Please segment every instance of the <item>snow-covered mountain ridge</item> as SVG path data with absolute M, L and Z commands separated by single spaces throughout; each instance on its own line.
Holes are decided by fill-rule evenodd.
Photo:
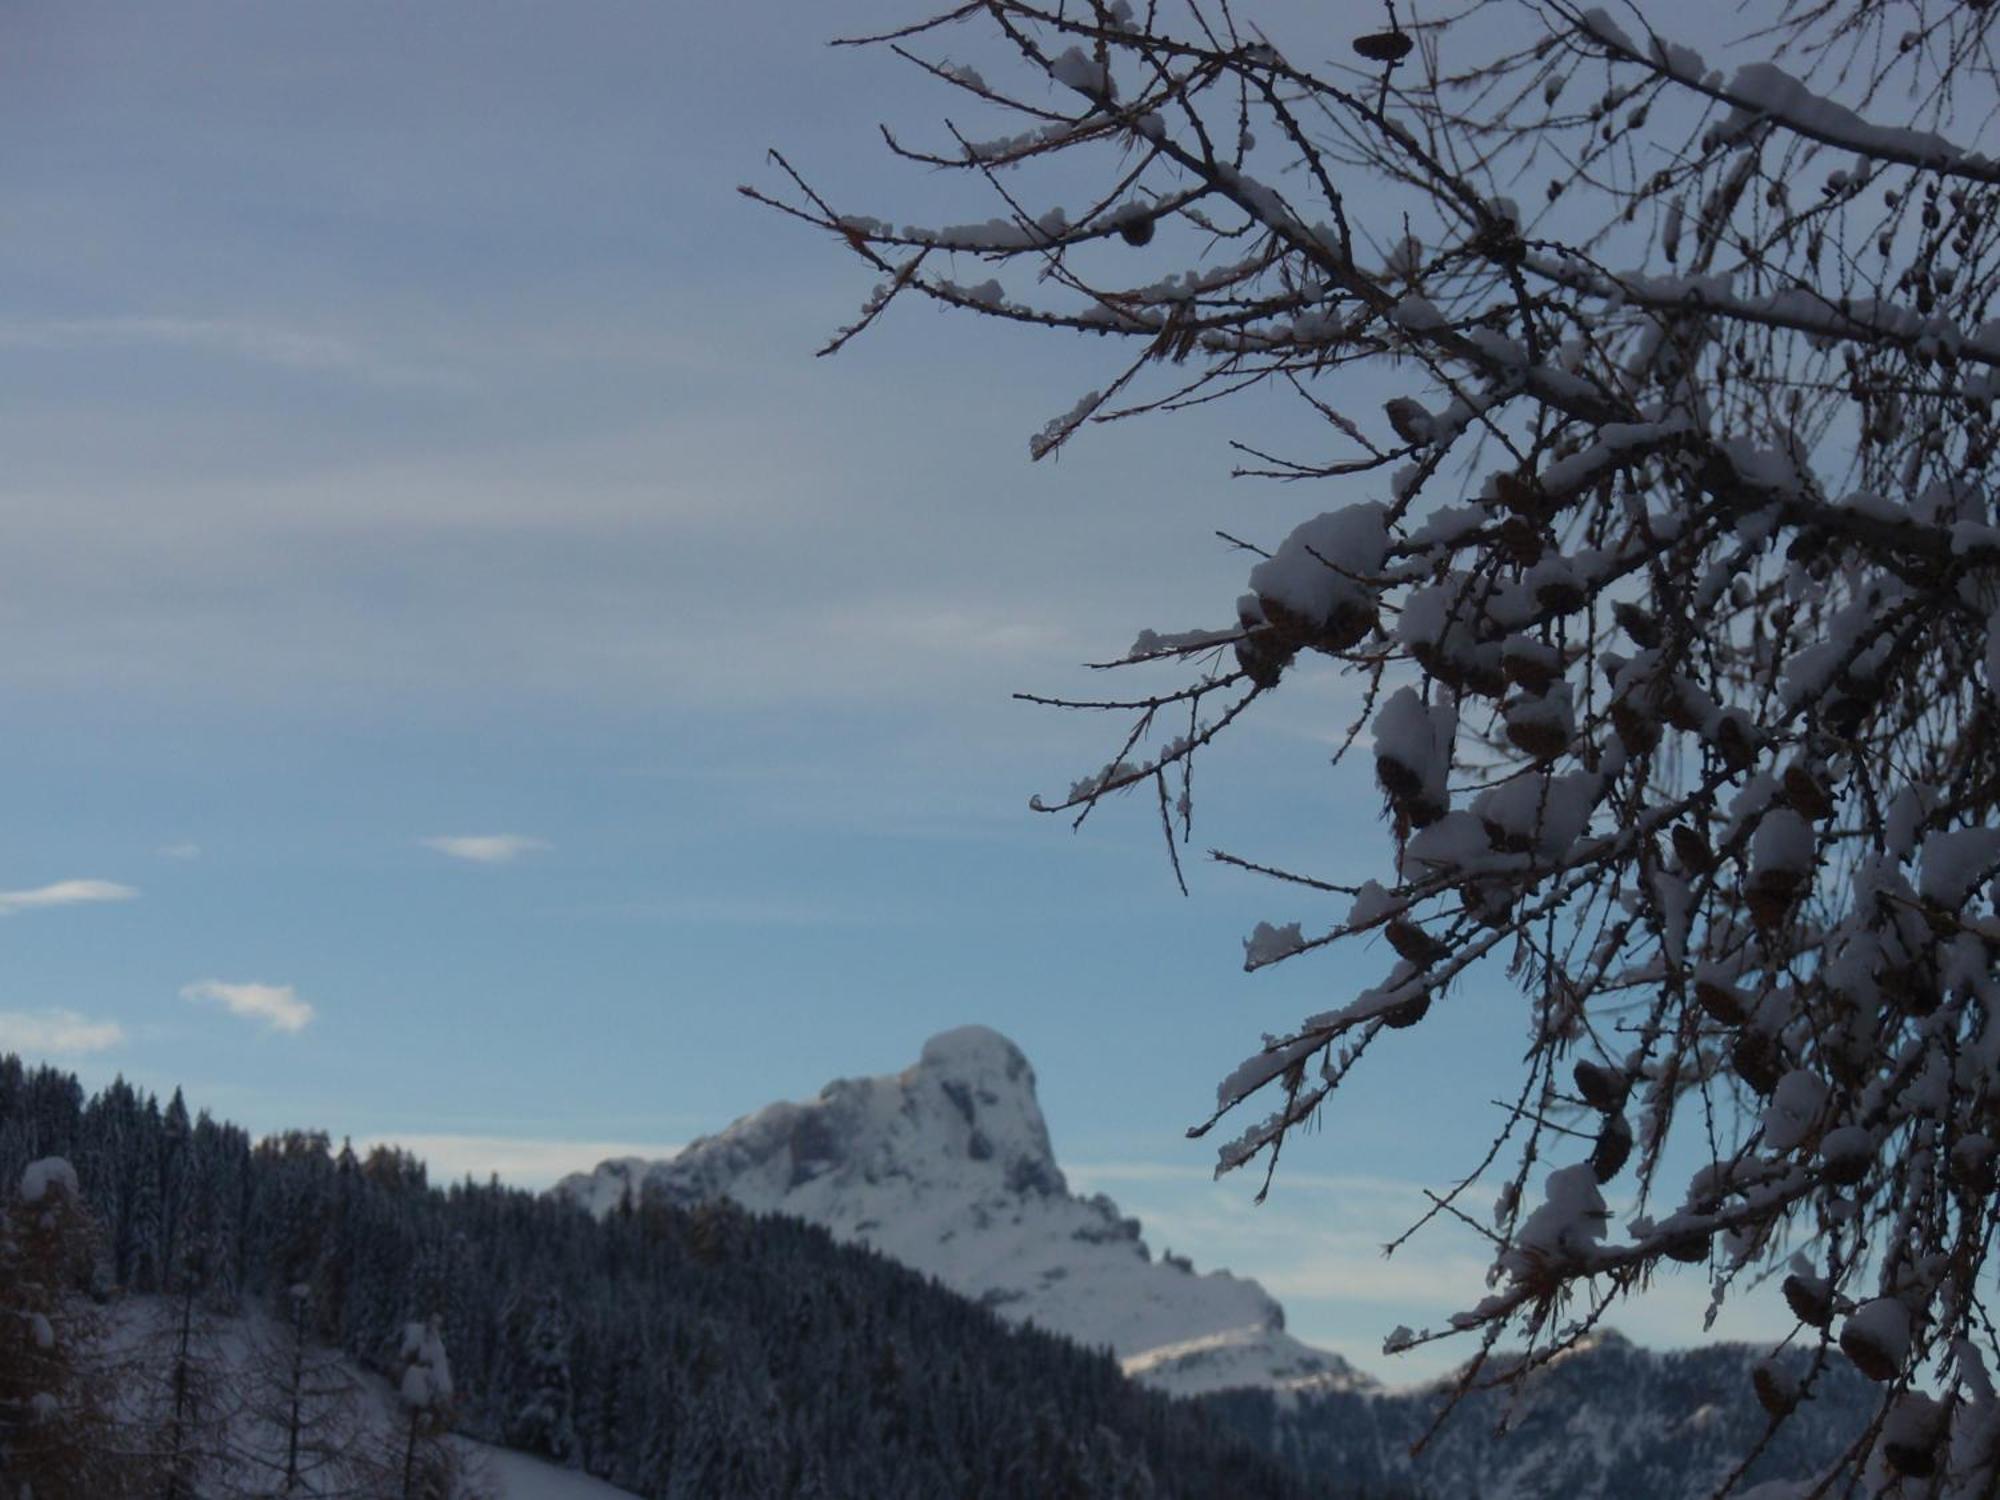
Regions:
M 627 1196 L 654 1193 L 683 1204 L 728 1197 L 751 1211 L 787 1214 L 823 1226 L 838 1238 L 865 1244 L 1008 1316 L 1116 1352 L 1127 1372 L 1157 1388 L 1183 1396 L 1245 1386 L 1282 1390 L 1356 1390 L 1374 1385 L 1337 1355 L 1307 1346 L 1285 1332 L 1282 1307 L 1255 1282 L 1223 1272 L 1195 1274 L 1182 1262 L 1154 1260 L 1134 1219 L 1123 1217 L 1109 1197 L 1073 1195 L 1055 1158 L 1026 1057 L 998 1032 L 974 1025 L 932 1037 L 914 1066 L 897 1075 L 833 1081 L 814 1102 L 772 1104 L 662 1162 L 624 1157 L 562 1180 L 554 1190 L 602 1216 Z

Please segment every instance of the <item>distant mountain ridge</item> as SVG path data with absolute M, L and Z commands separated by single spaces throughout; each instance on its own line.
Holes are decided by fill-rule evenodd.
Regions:
M 1335 1474 L 1364 1492 L 1403 1489 L 1439 1500 L 1705 1500 L 1755 1452 L 1732 1494 L 1742 1495 L 1769 1481 L 1807 1481 L 1823 1471 L 1867 1425 L 1879 1405 L 1879 1391 L 1836 1353 L 1813 1380 L 1813 1394 L 1766 1443 L 1769 1420 L 1751 1392 L 1752 1371 L 1768 1354 L 1756 1345 L 1720 1344 L 1678 1351 L 1649 1351 L 1608 1330 L 1596 1332 L 1510 1388 L 1473 1390 L 1434 1434 L 1433 1422 L 1449 1398 L 1451 1380 L 1393 1392 L 1332 1392 L 1279 1401 L 1266 1392 L 1237 1391 L 1210 1398 L 1205 1406 L 1306 1476 Z M 1810 1374 L 1813 1350 L 1794 1346 L 1777 1361 L 1800 1380 Z M 1489 1382 L 1505 1365 L 1496 1363 L 1484 1372 Z
M 1105 1196 L 1073 1196 L 1053 1153 L 1028 1060 L 1001 1034 L 969 1026 L 931 1038 L 916 1065 L 896 1075 L 831 1082 L 813 1102 L 771 1104 L 663 1162 L 624 1157 L 566 1179 L 553 1191 L 605 1216 L 628 1197 L 685 1207 L 726 1198 L 754 1211 L 801 1218 L 917 1269 L 1008 1317 L 1115 1351 L 1128 1374 L 1171 1394 L 1187 1395 L 1304 1476 L 1334 1477 L 1367 1493 L 1418 1493 L 1432 1500 L 1701 1500 L 1765 1438 L 1766 1418 L 1751 1392 L 1751 1372 L 1769 1351 L 1743 1344 L 1658 1353 L 1601 1330 L 1510 1389 L 1473 1391 L 1413 1459 L 1411 1451 L 1447 1399 L 1450 1381 L 1391 1391 L 1338 1357 L 1285 1334 L 1282 1309 L 1255 1281 L 1151 1258 L 1138 1225 Z M 1837 1355 L 1815 1381 L 1815 1395 L 1767 1446 L 1747 1475 L 1750 1482 L 1807 1477 L 1833 1460 L 1873 1413 L 1877 1392 Z M 1810 1354 L 1794 1349 L 1784 1359 L 1803 1375 Z
M 626 1198 L 655 1194 L 679 1206 L 726 1198 L 754 1211 L 793 1215 L 913 1267 L 999 1313 L 1116 1353 L 1127 1372 L 1158 1389 L 1186 1396 L 1245 1386 L 1288 1391 L 1373 1389 L 1374 1383 L 1337 1355 L 1313 1348 L 1285 1333 L 1282 1307 L 1255 1282 L 1223 1272 L 1195 1274 L 1179 1262 L 1153 1259 L 1136 1220 L 1122 1216 L 1108 1196 L 1074 1196 L 1057 1164 L 1027 1058 L 1005 1036 L 971 1025 L 930 1038 L 915 1065 L 897 1075 L 833 1081 L 813 1102 L 771 1104 L 660 1163 L 625 1157 L 565 1179 L 552 1191 L 604 1215 Z

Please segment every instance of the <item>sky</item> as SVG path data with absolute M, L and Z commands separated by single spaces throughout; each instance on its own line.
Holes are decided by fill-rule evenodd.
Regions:
M 1380 977 L 1372 951 L 1243 975 L 1241 939 L 1259 919 L 1325 924 L 1340 915 L 1197 859 L 1180 896 L 1146 806 L 1113 804 L 1078 832 L 1026 805 L 1105 760 L 1116 725 L 1012 702 L 1011 692 L 1073 690 L 1138 632 L 1225 622 L 1246 568 L 1215 528 L 1275 541 L 1306 509 L 1299 493 L 1230 480 L 1228 438 L 1284 434 L 1297 413 L 1265 405 L 1087 432 L 1057 462 L 1030 464 L 1027 438 L 1107 375 L 1116 351 L 905 310 L 831 361 L 813 355 L 870 290 L 857 261 L 735 191 L 780 187 L 772 146 L 856 212 L 950 219 L 938 179 L 888 162 L 875 124 L 932 130 L 949 102 L 938 85 L 882 56 L 826 48 L 832 33 L 911 15 L 908 4 L 640 3 L 0 4 L 0 946 L 0 1043 L 103 1083 L 118 1074 L 261 1131 L 297 1126 L 412 1145 L 437 1169 L 539 1186 L 609 1154 L 663 1151 L 769 1102 L 910 1064 L 933 1031 L 977 1021 L 1007 1032 L 1034 1062 L 1056 1147 L 1076 1187 L 1112 1193 L 1162 1247 L 1265 1280 L 1298 1332 L 1396 1380 L 1430 1373 L 1456 1352 L 1381 1359 L 1389 1328 L 1438 1322 L 1481 1294 L 1478 1241 L 1439 1233 L 1384 1261 L 1378 1248 L 1485 1145 L 1524 1018 L 1500 982 L 1466 986 L 1441 1024 L 1392 1039 L 1254 1209 L 1250 1180 L 1211 1181 L 1213 1146 L 1184 1138 L 1226 1072 L 1261 1040 Z M 1327 763 L 1358 702 L 1334 676 L 1309 674 L 1199 772 L 1196 840 L 1344 880 L 1387 872 L 1366 770 Z M 1695 1273 L 1615 1321 L 1638 1337 L 1687 1342 L 1708 1293 Z

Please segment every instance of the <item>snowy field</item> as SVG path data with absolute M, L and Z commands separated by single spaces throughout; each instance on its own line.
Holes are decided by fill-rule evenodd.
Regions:
M 490 1500 L 630 1500 L 630 1492 L 577 1473 L 560 1469 L 521 1454 L 462 1439 L 459 1445 L 467 1460 L 467 1467 Z
M 239 1482 L 282 1450 L 282 1438 L 255 1397 L 256 1387 L 271 1380 L 270 1351 L 285 1348 L 283 1326 L 263 1313 L 248 1313 L 239 1317 L 196 1316 L 193 1358 L 201 1380 L 218 1394 L 211 1407 L 226 1413 L 212 1424 L 196 1424 L 198 1446 L 229 1453 L 229 1480 Z M 327 1421 L 324 1438 L 358 1454 L 396 1450 L 406 1410 L 388 1381 L 336 1352 L 314 1345 L 306 1356 L 307 1384 L 314 1393 L 339 1393 L 310 1418 Z M 454 1500 L 629 1500 L 630 1492 L 517 1452 L 455 1435 L 444 1440 L 459 1459 L 460 1481 Z M 178 1309 L 168 1298 L 133 1297 L 118 1306 L 106 1331 L 113 1356 L 136 1360 L 171 1348 Z M 340 1481 L 309 1466 L 305 1494 L 314 1495 Z M 145 1381 L 127 1386 L 136 1416 L 143 1416 Z M 322 1440 L 316 1424 L 306 1435 L 309 1444 Z

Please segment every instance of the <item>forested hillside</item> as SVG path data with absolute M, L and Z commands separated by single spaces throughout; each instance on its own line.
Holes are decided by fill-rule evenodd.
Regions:
M 1732 1474 L 1747 1488 L 1772 1480 L 1807 1481 L 1830 1469 L 1877 1410 L 1877 1392 L 1841 1355 L 1818 1359 L 1811 1345 L 1790 1348 L 1767 1362 L 1768 1350 L 1744 1344 L 1722 1344 L 1666 1353 L 1639 1348 L 1615 1333 L 1598 1332 L 1513 1385 L 1497 1380 L 1502 1370 L 1489 1370 L 1481 1387 L 1464 1394 L 1447 1422 L 1435 1425 L 1451 1394 L 1453 1381 L 1402 1391 L 1320 1391 L 1285 1401 L 1249 1388 L 1210 1397 L 1208 1407 L 1306 1473 L 1339 1474 L 1364 1483 L 1411 1485 L 1427 1495 L 1485 1500 L 1708 1500 Z M 1804 1393 L 1789 1421 L 1774 1425 L 1762 1404 L 1744 1399 L 1762 1369 L 1786 1391 Z
M 645 1496 L 1240 1496 L 1249 1499 L 1351 1493 L 1332 1475 L 1307 1488 L 1194 1407 L 1133 1387 L 1111 1359 L 1030 1329 L 1012 1327 L 911 1272 L 796 1221 L 753 1217 L 726 1206 L 627 1205 L 600 1222 L 574 1206 L 493 1185 L 431 1186 L 414 1158 L 382 1149 L 363 1157 L 310 1132 L 252 1141 L 245 1131 L 117 1083 L 89 1098 L 73 1076 L 0 1058 L 0 1180 L 13 1188 L 29 1163 L 56 1156 L 73 1162 L 95 1237 L 79 1276 L 101 1302 L 159 1293 L 200 1312 L 193 1343 L 215 1316 L 251 1308 L 303 1312 L 308 1334 L 398 1378 L 411 1367 L 410 1327 L 434 1321 L 452 1370 L 450 1418 L 460 1431 L 570 1464 Z M 155 1359 L 199 1371 L 201 1350 L 167 1340 Z M 175 1441 L 200 1429 L 201 1411 L 175 1397 Z M 179 1375 L 137 1369 L 126 1354 L 118 1378 L 185 1386 Z

